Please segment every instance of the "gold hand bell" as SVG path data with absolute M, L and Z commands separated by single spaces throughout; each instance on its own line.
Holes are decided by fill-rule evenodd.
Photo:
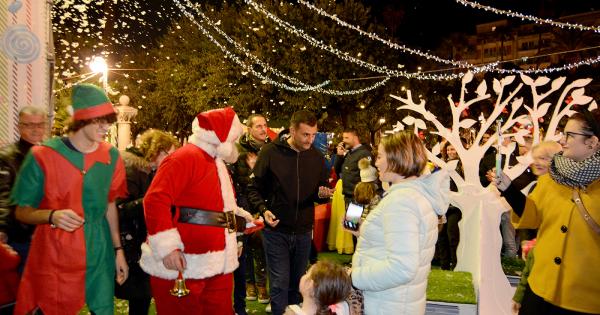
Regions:
M 180 298 L 186 296 L 190 293 L 190 290 L 186 288 L 185 281 L 181 272 L 179 272 L 179 275 L 175 282 L 173 289 L 170 290 L 170 294 L 176 297 Z

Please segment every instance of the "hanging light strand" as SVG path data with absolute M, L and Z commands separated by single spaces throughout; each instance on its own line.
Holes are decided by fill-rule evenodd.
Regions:
M 458 61 L 445 59 L 416 49 L 410 48 L 400 44 L 394 43 L 382 38 L 374 33 L 363 31 L 360 27 L 348 23 L 340 19 L 336 15 L 332 15 L 321 9 L 316 7 L 308 2 L 303 0 L 296 0 L 301 4 L 323 16 L 332 19 L 339 25 L 355 30 L 360 34 L 374 40 L 376 40 L 388 46 L 393 49 L 400 50 L 407 53 L 416 55 L 442 63 L 452 65 L 461 68 L 473 68 L 475 66 L 465 61 Z
M 315 90 L 329 84 L 330 83 L 329 79 L 315 86 L 311 86 L 303 82 L 296 78 L 288 76 L 283 73 L 277 69 L 264 62 L 254 55 L 248 50 L 234 40 L 229 36 L 222 30 L 209 18 L 198 8 L 198 4 L 195 5 L 188 0 L 185 0 L 188 7 L 192 7 L 194 11 L 198 14 L 205 23 L 209 25 L 218 33 L 228 42 L 232 45 L 239 51 L 240 51 L 248 58 L 260 66 L 264 69 L 271 72 L 277 76 L 287 80 L 288 81 L 293 84 L 305 87 L 310 90 Z
M 250 65 L 245 64 L 237 55 L 227 50 L 227 48 L 215 39 L 195 18 L 190 12 L 186 10 L 186 7 L 177 0 L 174 0 L 175 4 L 189 20 L 196 25 L 203 34 L 225 54 L 225 57 L 230 59 L 243 68 L 255 76 L 261 79 L 264 83 L 268 83 L 276 86 L 280 88 L 296 92 L 311 91 L 334 95 L 349 95 L 360 94 L 383 86 L 390 78 L 388 77 L 368 87 L 362 89 L 338 91 L 339 90 L 331 90 L 319 88 L 312 88 L 291 86 L 280 82 L 275 81 L 257 71 Z
M 492 12 L 499 15 L 503 15 L 522 19 L 534 22 L 538 24 L 546 24 L 565 29 L 574 29 L 584 31 L 592 31 L 600 34 L 600 27 L 596 26 L 587 26 L 580 24 L 576 24 L 565 22 L 559 22 L 548 19 L 544 19 L 530 15 L 526 15 L 521 13 L 510 10 L 503 10 L 488 6 L 484 5 L 474 1 L 460 0 L 455 0 L 456 2 L 465 6 Z
M 332 54 L 345 61 L 356 64 L 360 66 L 368 69 L 374 72 L 381 73 L 387 76 L 394 77 L 403 77 L 411 79 L 442 81 L 440 80 L 453 80 L 461 77 L 466 73 L 446 74 L 439 74 L 429 75 L 418 72 L 409 72 L 396 70 L 392 70 L 384 66 L 383 67 L 366 62 L 351 56 L 350 53 L 341 51 L 325 43 L 321 40 L 317 40 L 309 35 L 304 31 L 295 27 L 289 23 L 282 20 L 267 10 L 261 5 L 251 0 L 243 0 L 248 4 L 261 13 L 289 32 L 304 39 L 314 47 L 327 51 Z M 492 63 L 471 69 L 472 73 L 486 72 L 496 67 L 497 63 Z

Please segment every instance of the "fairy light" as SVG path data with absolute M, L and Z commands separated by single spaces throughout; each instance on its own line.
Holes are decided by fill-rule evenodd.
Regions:
M 250 73 L 262 80 L 264 83 L 268 83 L 276 86 L 280 88 L 296 92 L 307 91 L 312 91 L 341 96 L 342 95 L 349 95 L 360 94 L 383 86 L 390 78 L 388 77 L 368 87 L 361 89 L 340 91 L 336 90 L 323 89 L 319 87 L 298 86 L 292 86 L 279 82 L 275 81 L 267 76 L 264 75 L 257 71 L 250 65 L 245 64 L 237 55 L 231 52 L 211 35 L 195 18 L 190 12 L 186 10 L 185 6 L 178 1 L 180 0 L 174 0 L 175 4 L 190 21 L 196 25 L 203 34 L 225 54 L 225 57 L 230 59 Z
M 381 42 L 392 48 L 404 51 L 408 53 L 414 54 L 443 63 L 457 66 L 454 68 L 421 72 L 424 73 L 431 73 L 454 70 L 462 68 L 473 67 L 478 68 L 473 72 L 492 72 L 504 74 L 513 73 L 535 74 L 556 72 L 573 69 L 583 65 L 591 65 L 600 62 L 597 58 L 591 58 L 578 62 L 558 67 L 539 69 L 515 70 L 517 69 L 496 69 L 498 64 L 509 62 L 509 61 L 500 61 L 477 67 L 476 66 L 463 61 L 448 60 L 432 55 L 401 45 L 383 39 L 375 33 L 371 33 L 364 31 L 357 26 L 348 23 L 340 19 L 336 16 L 332 15 L 321 9 L 316 7 L 304 0 L 298 0 L 299 3 L 323 16 L 331 19 L 340 25 L 354 30 L 362 35 Z M 575 25 L 567 23 L 553 22 L 560 27 L 578 28 L 582 30 L 593 30 L 598 32 L 599 28 L 580 25 Z M 493 8 L 480 5 L 474 2 L 470 2 L 465 0 L 457 0 L 457 2 L 488 10 L 492 10 Z M 560 53 L 539 56 L 533 56 L 528 58 L 537 58 L 545 56 L 562 54 Z M 534 22 L 540 23 L 542 21 L 554 22 L 554 21 L 538 19 Z M 522 59 L 509 60 L 511 61 L 518 61 Z M 517 16 L 515 12 L 509 11 Z
M 502 74 L 545 74 L 562 71 L 573 69 L 582 66 L 587 65 L 591 65 L 595 64 L 600 63 L 600 56 L 590 58 L 577 62 L 558 67 L 539 69 L 515 70 L 517 69 L 495 69 L 495 72 Z
M 360 66 L 368 69 L 374 72 L 380 73 L 390 77 L 403 77 L 411 79 L 428 80 L 434 80 L 438 81 L 443 80 L 453 80 L 461 77 L 466 73 L 448 74 L 434 74 L 424 75 L 420 73 L 414 73 L 403 71 L 390 69 L 384 66 L 380 66 L 369 63 L 353 57 L 350 53 L 341 51 L 309 35 L 303 30 L 295 27 L 289 23 L 282 20 L 267 10 L 261 5 L 251 0 L 243 0 L 248 4 L 261 13 L 289 32 L 304 39 L 314 47 L 324 50 L 334 55 L 343 60 Z M 483 72 L 487 69 L 495 67 L 494 63 L 480 68 L 476 68 L 472 70 L 474 73 Z
M 462 68 L 471 68 L 475 66 L 465 61 L 458 61 L 445 59 L 419 50 L 407 47 L 406 46 L 391 42 L 382 38 L 375 33 L 364 31 L 359 27 L 346 22 L 340 19 L 336 16 L 328 13 L 324 10 L 318 8 L 304 0 L 298 0 L 299 3 L 316 12 L 322 16 L 329 18 L 335 21 L 338 25 L 355 30 L 361 35 L 365 36 L 373 40 L 376 40 L 390 47 L 390 48 L 403 51 L 407 53 L 416 55 L 442 63 L 449 64 Z
M 205 23 L 209 25 L 222 36 L 226 39 L 226 41 L 235 46 L 235 48 L 244 53 L 244 55 L 252 60 L 257 64 L 267 70 L 278 76 L 287 80 L 291 83 L 295 85 L 303 86 L 310 90 L 315 90 L 329 84 L 330 83 L 329 79 L 315 86 L 311 86 L 303 82 L 296 78 L 288 76 L 282 73 L 277 69 L 264 62 L 254 55 L 248 50 L 234 40 L 229 36 L 222 30 L 213 22 L 199 9 L 197 5 L 193 5 L 189 0 L 185 0 L 188 7 L 192 7 L 196 13 L 200 16 Z
M 518 18 L 534 22 L 538 24 L 546 24 L 565 29 L 575 29 L 583 31 L 592 31 L 600 34 L 600 27 L 596 26 L 587 26 L 580 24 L 576 24 L 565 22 L 559 22 L 548 19 L 544 19 L 536 17 L 531 15 L 527 15 L 517 12 L 510 10 L 503 10 L 488 6 L 480 4 L 474 1 L 460 0 L 455 0 L 456 2 L 465 6 L 469 6 L 473 8 L 480 9 L 493 12 L 497 14 L 512 17 Z

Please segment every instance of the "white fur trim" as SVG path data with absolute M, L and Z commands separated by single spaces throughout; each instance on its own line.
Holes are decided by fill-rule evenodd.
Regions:
M 236 114 L 233 119 L 226 141 L 226 142 L 233 143 L 239 139 L 239 138 L 243 133 L 243 126 L 237 114 Z
M 155 234 L 148 236 L 148 242 L 151 249 L 154 254 L 157 258 L 161 260 L 173 251 L 177 249 L 184 250 L 184 246 L 182 242 L 179 234 L 177 228 L 174 228 L 159 232 Z
M 196 135 L 197 138 L 202 139 L 202 140 L 211 144 L 216 145 L 220 144 L 221 142 L 216 134 L 213 130 L 207 130 L 200 127 L 197 116 L 192 123 L 192 134 Z
M 216 146 L 211 144 L 204 141 L 195 134 L 193 134 L 189 137 L 188 142 L 193 144 L 200 148 L 213 158 L 216 157 L 217 153 L 217 148 Z
M 222 199 L 223 197 L 224 208 L 224 212 L 234 211 L 237 207 L 236 201 L 230 176 L 228 171 L 224 162 L 221 158 L 217 157 L 215 160 L 220 184 Z
M 238 207 L 236 207 L 235 212 L 236 215 L 241 216 L 245 218 L 247 222 L 252 222 L 254 219 L 252 215 L 253 214 L 251 214 L 242 208 Z
M 187 267 L 182 276 L 187 279 L 205 279 L 220 274 L 225 274 L 233 272 L 238 266 L 237 243 L 235 233 L 230 233 L 224 228 L 226 245 L 224 249 L 220 251 L 216 251 L 199 254 L 191 254 L 183 252 L 186 260 Z M 164 279 L 172 280 L 178 278 L 178 271 L 166 269 L 161 259 L 157 259 L 148 243 L 143 243 L 141 247 L 142 249 L 142 255 L 139 263 L 142 269 L 149 274 Z
M 217 156 L 223 159 L 224 159 L 230 156 L 232 153 L 234 149 L 234 144 L 230 142 L 226 142 L 217 146 Z

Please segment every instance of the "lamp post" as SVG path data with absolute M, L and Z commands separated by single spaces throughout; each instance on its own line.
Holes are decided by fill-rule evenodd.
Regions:
M 119 104 L 116 108 L 117 112 L 117 121 L 116 125 L 111 126 L 110 131 L 111 136 L 109 141 L 114 145 L 116 145 L 119 150 L 125 150 L 130 143 L 131 135 L 131 122 L 133 118 L 137 114 L 137 110 L 129 106 L 129 97 L 123 94 L 119 99 Z M 108 67 L 105 59 L 100 56 L 95 56 L 90 63 L 90 69 L 96 73 L 102 73 L 102 85 L 105 93 L 109 94 L 108 77 Z
M 108 92 L 108 67 L 106 61 L 103 57 L 99 56 L 95 56 L 90 63 L 89 66 L 92 71 L 96 73 L 102 73 L 102 85 L 105 92 Z

